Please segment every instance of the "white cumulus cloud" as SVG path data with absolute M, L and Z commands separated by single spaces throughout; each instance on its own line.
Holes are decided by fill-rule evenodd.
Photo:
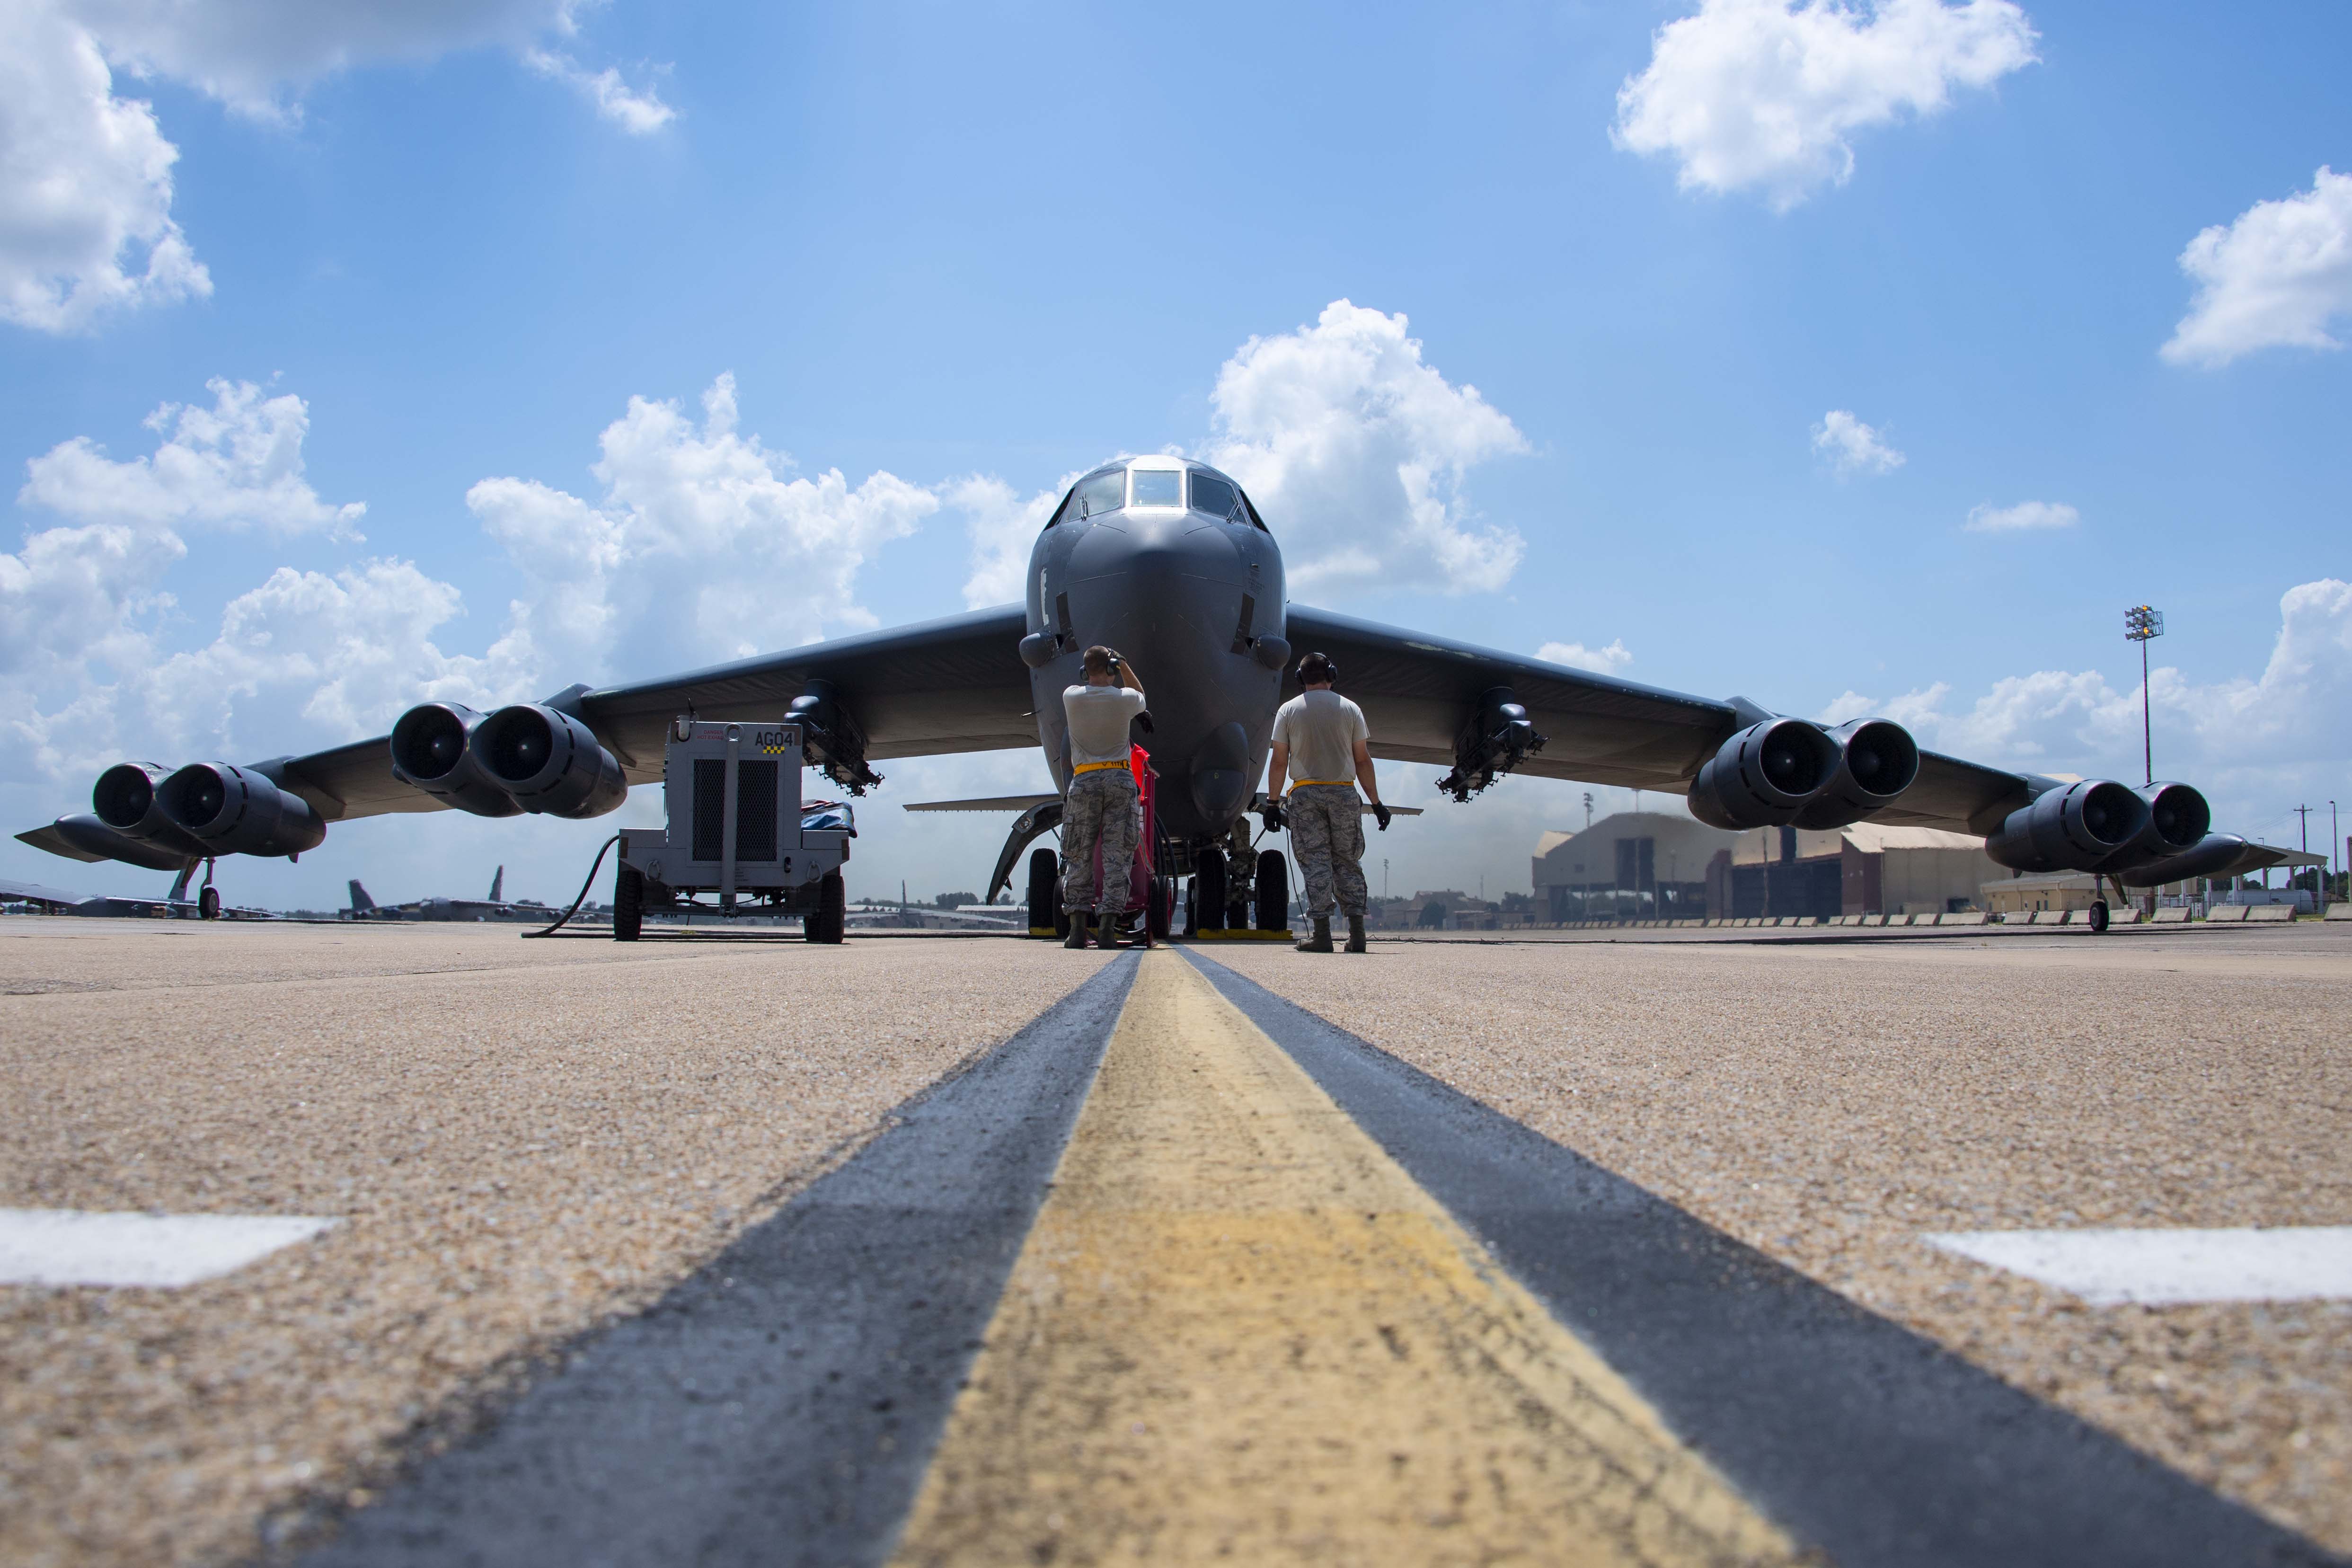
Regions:
M 1549 662 L 1606 675 L 1615 675 L 1633 662 L 1633 657 L 1619 638 L 1605 647 L 1591 647 L 1580 642 L 1548 642 L 1539 648 L 1537 657 Z
M 7 43 L 0 50 L 0 319 L 42 331 L 85 331 L 110 312 L 206 295 L 212 283 L 171 215 L 175 148 L 162 135 L 149 104 L 114 96 L 112 76 L 92 37 L 51 0 L 0 0 Z
M 1969 531 L 2007 532 L 2062 529 L 2074 526 L 2079 521 L 2079 510 L 2071 505 L 2038 500 L 2027 500 L 2007 507 L 1997 507 L 1987 501 L 1971 509 L 1963 526 Z
M 1704 0 L 1698 12 L 1659 29 L 1648 68 L 1621 88 L 1612 139 L 1619 147 L 1640 153 L 1670 153 L 1679 161 L 1681 187 L 1724 193 L 1754 187 L 1784 211 L 1823 184 L 1843 184 L 1854 166 L 1849 133 L 1894 121 L 1906 112 L 1925 118 L 1948 107 L 1954 88 L 1982 88 L 2035 60 L 2036 35 L 2023 11 L 2010 0 L 1880 0 L 1876 5 L 1846 5 L 1834 0 Z
M 853 488 L 837 468 L 811 478 L 797 475 L 791 458 L 739 432 L 734 379 L 722 374 L 703 395 L 699 426 L 674 403 L 633 396 L 624 416 L 602 433 L 600 459 L 592 469 L 604 494 L 593 503 L 541 483 L 512 478 L 488 478 L 468 490 L 467 502 L 531 583 L 533 595 L 516 607 L 519 623 L 552 674 L 565 681 L 675 667 L 688 658 L 740 658 L 876 624 L 854 598 L 856 574 L 882 543 L 908 533 L 940 504 L 932 491 L 880 471 Z
M 152 455 L 115 461 L 86 437 L 76 437 L 27 462 L 28 478 L 17 500 L 85 521 L 119 522 L 151 528 L 194 524 L 237 530 L 254 526 L 281 536 L 310 531 L 349 536 L 365 504 L 323 502 L 306 477 L 302 448 L 309 431 L 309 407 L 290 393 L 269 397 L 254 383 L 213 379 L 205 384 L 215 399 L 210 408 L 165 403 L 147 417 L 145 426 L 164 437 Z
M 187 0 L 66 0 L 65 8 L 101 42 L 109 57 L 137 75 L 163 77 L 186 83 L 251 118 L 279 121 L 299 117 L 299 91 L 320 79 L 372 63 L 425 60 L 459 49 L 488 45 L 526 47 L 536 36 L 574 31 L 575 0 L 239 0 L 236 3 L 194 4 Z
M 2352 176 L 2321 166 L 2310 191 L 2254 205 L 2228 226 L 2208 226 L 2191 240 L 2179 258 L 2180 268 L 2199 285 L 2191 308 L 2159 353 L 2170 362 L 2216 368 L 2244 353 L 2273 345 L 2334 349 L 2343 346 L 2328 331 L 2332 321 L 2352 315 Z
M 168 0 L 0 0 L 0 320 L 50 333 L 87 331 L 115 311 L 206 296 L 214 285 L 172 214 L 176 147 L 164 136 L 148 102 L 117 95 L 118 76 L 185 83 L 249 118 L 283 126 L 299 121 L 303 89 L 333 72 L 376 63 L 424 60 L 463 48 L 494 45 L 514 49 L 529 68 L 571 85 L 607 121 L 640 135 L 667 125 L 675 112 L 649 89 L 631 89 L 614 68 L 591 69 L 541 40 L 573 37 L 583 0 L 242 0 L 236 4 Z
M 2262 674 L 2197 683 L 2177 668 L 2157 667 L 2148 682 L 2158 776 L 2186 779 L 2216 798 L 2216 827 L 2225 831 L 2258 831 L 2301 789 L 2323 788 L 2352 757 L 2352 583 L 2324 578 L 2290 588 L 2280 600 L 2280 626 Z M 2099 671 L 2045 670 L 1999 679 L 1970 706 L 1953 708 L 1951 685 L 1940 682 L 1881 703 L 1849 690 L 1816 717 L 1827 722 L 1878 712 L 1906 725 L 1930 748 L 1972 760 L 2030 771 L 2135 779 L 2141 775 L 2142 706 L 2138 684 L 2118 687 Z
M 1887 443 L 1880 431 L 1864 423 L 1849 410 L 1830 410 L 1812 432 L 1813 450 L 1827 457 L 1842 473 L 1887 473 L 1906 463 L 1906 456 Z
M 536 73 L 566 85 L 593 104 L 601 117 L 633 134 L 651 134 L 674 121 L 677 111 L 650 89 L 631 89 L 614 67 L 591 72 L 563 52 L 532 48 L 524 52 L 523 62 Z
M 1528 448 L 1517 426 L 1468 384 L 1454 385 L 1423 359 L 1422 342 L 1407 335 L 1407 317 L 1355 306 L 1344 298 L 1327 306 L 1314 325 L 1269 338 L 1252 337 L 1223 365 L 1213 394 L 1213 433 L 1201 456 L 1241 481 L 1284 546 L 1289 585 L 1300 594 L 1351 585 L 1433 586 L 1453 593 L 1497 588 L 1511 576 L 1525 551 L 1517 531 L 1476 521 L 1463 495 L 1464 477 L 1480 462 Z
M 962 589 L 966 606 L 976 609 L 1024 601 L 1025 572 L 1035 540 L 1060 499 L 1083 470 L 1073 470 L 1053 488 L 1024 498 L 1014 488 L 994 476 L 972 475 L 940 486 L 940 494 L 948 507 L 964 514 L 970 548 L 970 572 Z

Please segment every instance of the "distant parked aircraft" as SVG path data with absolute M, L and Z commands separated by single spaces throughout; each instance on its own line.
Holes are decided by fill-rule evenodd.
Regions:
M 487 898 L 480 900 L 433 897 L 393 906 L 380 906 L 357 879 L 349 881 L 351 920 L 394 920 L 443 921 L 541 921 L 550 918 L 554 911 L 532 900 L 509 904 L 502 900 L 503 865 L 498 867 Z

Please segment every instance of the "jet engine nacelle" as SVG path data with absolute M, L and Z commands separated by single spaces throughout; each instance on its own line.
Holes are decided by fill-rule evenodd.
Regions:
M 1760 721 L 1731 736 L 1702 767 L 1689 788 L 1688 798 L 1693 816 L 1707 825 L 1729 830 L 1791 825 L 1833 779 L 1843 760 L 1837 742 L 1816 725 L 1793 718 Z
M 2085 780 L 2050 790 L 2011 813 L 1986 841 L 1986 853 L 2000 865 L 2022 872 L 2089 871 L 2111 868 L 2116 857 L 2149 828 L 2151 804 L 2129 787 L 2112 780 Z
M 573 818 L 592 818 L 614 810 L 625 800 L 628 787 L 621 763 L 579 719 L 541 704 L 516 704 L 501 709 L 472 729 L 467 748 L 477 765 L 521 811 Z
M 246 854 L 264 857 L 294 856 L 316 847 L 325 837 L 326 823 L 305 799 L 283 789 L 257 770 L 223 763 L 189 764 L 173 773 L 155 788 L 161 810 L 173 825 L 201 843 L 204 855 Z
M 1882 719 L 1862 719 L 1833 728 L 1827 734 L 1839 750 L 1839 761 L 1829 780 L 1795 816 L 1793 826 L 1811 829 L 1838 828 L 1855 823 L 1893 804 L 1917 778 L 1920 756 L 1916 742 L 1902 726 Z
M 93 810 L 99 820 L 125 837 L 142 842 L 185 859 L 213 853 L 202 841 L 173 823 L 161 807 L 160 788 L 173 771 L 152 763 L 125 763 L 108 768 L 98 778 L 92 791 Z
M 475 731 L 487 721 L 486 716 L 457 703 L 432 702 L 411 708 L 394 723 L 390 741 L 393 776 L 454 808 L 491 818 L 513 816 L 524 809 L 485 770 L 468 744 Z
M 2210 810 L 2202 795 L 2192 787 L 2179 783 L 2153 783 L 2135 791 L 2148 807 L 2147 819 L 2140 833 L 2098 868 L 2114 871 L 2179 858 L 2200 847 L 2210 836 Z

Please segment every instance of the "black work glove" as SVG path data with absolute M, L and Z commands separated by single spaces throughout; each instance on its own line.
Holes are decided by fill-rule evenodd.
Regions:
M 1154 733 L 1154 723 L 1148 709 L 1138 710 L 1132 721 L 1143 733 L 1149 735 Z
M 1262 818 L 1267 831 L 1282 831 L 1286 829 L 1286 818 L 1282 800 L 1277 797 L 1268 799 L 1262 814 Z
M 1384 832 L 1389 828 L 1391 819 L 1391 811 L 1383 804 L 1376 802 L 1372 804 L 1372 810 L 1380 830 Z

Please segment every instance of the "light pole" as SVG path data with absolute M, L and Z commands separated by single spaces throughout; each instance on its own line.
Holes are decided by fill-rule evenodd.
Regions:
M 2144 605 L 2127 609 L 2126 615 L 2126 638 L 2140 644 L 2143 659 L 2144 766 L 2147 782 L 2152 784 L 2152 743 L 2147 643 L 2164 633 L 2164 617 L 2162 612 Z
M 1583 804 L 1586 818 L 1586 825 L 1588 831 L 1591 826 L 1594 800 L 1591 793 L 1588 791 L 1583 793 Z

